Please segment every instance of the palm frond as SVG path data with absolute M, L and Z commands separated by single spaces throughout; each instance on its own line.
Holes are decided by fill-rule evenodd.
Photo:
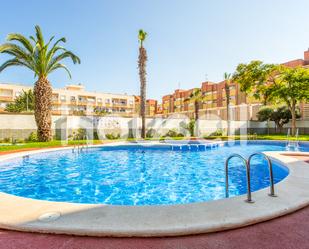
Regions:
M 34 63 L 32 57 L 26 50 L 19 46 L 15 44 L 10 43 L 6 43 L 1 45 L 0 46 L 0 53 L 3 53 L 15 56 L 15 59 L 17 59 L 21 60 L 28 65 L 31 69 L 34 67 Z
M 69 51 L 65 51 L 65 52 L 53 58 L 50 62 L 47 67 L 47 71 L 49 71 L 54 65 L 58 63 L 62 60 L 66 58 L 71 58 L 74 64 L 78 63 L 79 64 L 80 64 L 80 60 L 79 57 L 78 57 L 73 53 Z
M 48 42 L 45 46 L 46 50 L 48 48 L 51 42 L 54 38 L 56 36 L 52 36 L 49 40 Z
M 141 28 L 138 33 L 138 40 L 139 40 L 141 47 L 143 44 L 143 43 L 145 40 L 148 34 L 143 30 Z
M 73 53 L 67 50 L 63 47 L 58 44 L 62 42 L 66 42 L 66 39 L 63 37 L 59 39 L 51 46 L 54 36 L 53 36 L 48 40 L 47 44 L 45 44 L 42 32 L 39 26 L 35 26 L 35 36 L 30 36 L 29 39 L 24 36 L 20 34 L 12 33 L 7 36 L 8 41 L 13 41 L 19 42 L 16 44 L 11 42 L 0 45 L 0 53 L 4 53 L 13 56 L 13 58 L 5 63 L 1 66 L 1 71 L 10 66 L 16 65 L 20 66 L 24 66 L 30 69 L 34 72 L 34 75 L 39 77 L 43 76 L 47 77 L 48 73 L 53 71 L 59 68 L 63 68 L 69 73 L 70 78 L 71 75 L 66 66 L 60 63 L 60 61 L 66 58 L 70 58 L 74 64 L 80 63 L 80 59 Z M 60 51 L 63 51 L 58 55 L 55 54 Z
M 54 64 L 50 69 L 48 72 L 49 73 L 51 73 L 57 69 L 60 69 L 61 68 L 65 70 L 68 74 L 70 78 L 72 78 L 71 75 L 71 74 L 68 68 L 63 64 L 57 63 L 58 64 Z
M 26 63 L 15 58 L 10 60 L 9 60 L 3 63 L 0 67 L 0 72 L 1 72 L 8 67 L 13 66 L 25 66 L 29 68 L 29 65 Z
M 37 41 L 39 44 L 41 48 L 41 50 L 44 46 L 44 40 L 43 35 L 41 29 L 38 25 L 35 26 Z
M 54 44 L 52 48 L 47 52 L 46 59 L 46 65 L 48 65 L 53 56 L 57 51 L 62 50 L 66 51 L 67 50 L 63 47 L 57 45 L 61 42 L 65 43 L 66 41 L 67 40 L 63 37 L 59 39 L 54 43 Z
M 8 35 L 7 38 L 8 41 L 17 41 L 21 43 L 30 53 L 33 51 L 33 46 L 30 41 L 31 40 L 29 40 L 24 36 L 20 34 L 16 33 L 12 33 Z

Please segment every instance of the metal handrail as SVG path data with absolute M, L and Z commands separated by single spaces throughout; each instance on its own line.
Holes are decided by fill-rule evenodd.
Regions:
M 86 140 L 86 142 L 83 146 L 82 144 L 81 151 L 84 147 L 87 151 L 89 147 L 88 144 L 88 136 L 86 133 L 83 137 L 84 140 Z
M 249 156 L 248 161 L 249 168 L 251 164 L 250 165 L 252 157 L 256 156 L 257 155 L 261 155 L 267 160 L 269 168 L 270 184 L 270 191 L 269 196 L 274 197 L 276 197 L 274 189 L 274 183 L 273 174 L 273 170 L 272 163 L 269 157 L 263 153 L 261 152 L 256 152 Z
M 79 148 L 78 145 L 77 145 L 74 143 L 73 143 L 73 147 L 72 152 L 74 152 L 77 146 L 77 150 L 78 152 Z M 75 137 L 76 139 L 76 134 L 73 134 L 72 140 L 73 142 L 76 140 Z
M 225 165 L 225 190 L 226 198 L 228 198 L 229 194 L 228 176 L 228 167 L 230 159 L 237 157 L 241 159 L 245 164 L 246 169 L 247 185 L 247 198 L 246 202 L 251 203 L 253 203 L 251 196 L 251 187 L 250 170 L 250 166 L 248 162 L 245 158 L 238 154 L 231 154 L 227 159 Z

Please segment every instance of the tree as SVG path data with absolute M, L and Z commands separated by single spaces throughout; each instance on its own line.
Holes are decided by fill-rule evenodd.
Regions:
M 197 88 L 193 90 L 189 97 L 185 99 L 186 102 L 190 102 L 190 101 L 194 103 L 194 119 L 196 122 L 199 118 L 199 110 L 200 102 L 203 101 L 204 97 L 202 92 L 200 88 Z
M 296 113 L 297 105 L 302 101 L 307 101 L 309 98 L 309 69 L 300 67 L 293 68 L 270 64 L 264 64 L 260 61 L 252 61 L 250 64 L 239 64 L 233 77 L 236 82 L 240 84 L 241 91 L 248 93 L 253 92 L 254 97 L 258 99 L 263 99 L 264 104 L 270 102 L 278 104 L 284 102 L 291 112 L 292 118 L 292 135 L 295 135 L 296 127 L 296 120 L 297 116 Z
M 191 122 L 191 130 L 192 128 L 192 124 L 195 128 L 196 125 L 196 130 L 198 133 L 198 128 L 199 110 L 200 104 L 204 99 L 203 93 L 202 92 L 200 88 L 195 88 L 192 92 L 189 97 L 185 99 L 185 102 L 193 102 L 194 104 L 194 117 L 193 121 L 195 122 Z M 193 131 L 194 129 L 193 127 Z M 192 137 L 192 134 L 191 135 Z
M 0 45 L 0 53 L 4 53 L 14 57 L 13 58 L 3 63 L 0 67 L 0 72 L 1 72 L 8 67 L 13 66 L 22 66 L 27 68 L 34 72 L 34 75 L 37 80 L 34 87 L 35 104 L 34 108 L 36 121 L 38 132 L 38 137 L 39 141 L 49 141 L 52 139 L 51 123 L 52 95 L 52 90 L 51 85 L 48 79 L 48 75 L 58 69 L 64 69 L 68 74 L 71 79 L 71 75 L 68 69 L 61 61 L 66 58 L 70 58 L 74 64 L 80 63 L 80 59 L 75 54 L 70 51 L 66 50 L 63 46 L 59 46 L 60 42 L 65 43 L 67 39 L 63 38 L 58 40 L 51 46 L 54 36 L 49 39 L 46 44 L 41 30 L 40 26 L 35 26 L 36 33 L 34 37 L 30 35 L 29 39 L 22 35 L 17 33 L 9 34 L 7 37 L 8 42 Z
M 257 114 L 257 117 L 259 121 L 263 122 L 267 121 L 267 130 L 268 136 L 270 132 L 269 131 L 269 121 L 271 120 L 271 116 L 274 111 L 273 108 L 267 106 L 265 107 L 260 109 Z
M 291 68 L 284 66 L 280 66 L 278 69 L 278 77 L 276 77 L 274 83 L 268 88 L 271 93 L 271 98 L 275 101 L 279 101 L 279 102 L 283 101 L 291 112 L 292 124 L 292 135 L 296 135 L 296 120 L 298 116 L 297 113 L 297 106 L 303 101 L 309 101 L 309 69 L 300 67 Z
M 230 134 L 230 102 L 230 88 L 231 78 L 231 74 L 225 72 L 224 75 L 225 86 L 226 100 L 226 105 L 227 121 L 227 136 L 231 135 Z
M 258 120 L 263 122 L 264 121 L 274 121 L 277 129 L 281 132 L 284 125 L 288 123 L 292 117 L 291 111 L 285 106 L 282 106 L 278 107 L 265 107 L 261 109 L 260 110 L 257 114 Z M 300 113 L 298 108 L 296 111 L 296 117 L 299 118 L 300 118 Z
M 273 83 L 274 79 L 275 79 L 276 73 L 278 66 L 274 64 L 265 64 L 261 61 L 252 61 L 248 64 L 244 64 L 242 63 L 238 65 L 234 74 L 233 75 L 233 81 L 237 82 L 240 86 L 240 91 L 247 93 L 253 93 L 254 98 L 261 100 L 265 105 L 268 103 L 271 93 L 268 88 L 269 84 Z
M 140 84 L 140 114 L 142 121 L 142 125 L 141 136 L 142 138 L 146 138 L 146 129 L 145 125 L 146 117 L 146 68 L 147 56 L 147 52 L 143 45 L 143 43 L 147 37 L 147 33 L 143 30 L 139 30 L 138 36 L 139 44 L 140 44 L 139 49 L 138 66 L 139 70 Z
M 20 95 L 15 99 L 13 103 L 9 103 L 6 107 L 5 110 L 9 112 L 14 112 L 19 113 L 25 111 L 33 111 L 34 109 L 34 95 L 32 90 L 27 90 L 29 91 L 23 91 L 21 95 Z

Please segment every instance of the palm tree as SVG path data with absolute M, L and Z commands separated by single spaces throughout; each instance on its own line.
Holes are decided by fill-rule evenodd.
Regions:
M 144 138 L 146 137 L 146 129 L 145 125 L 146 115 L 146 68 L 147 54 L 146 50 L 143 46 L 143 42 L 144 42 L 147 36 L 147 34 L 144 30 L 140 29 L 138 34 L 138 38 L 140 46 L 139 47 L 139 52 L 138 63 L 140 82 L 140 115 L 142 120 L 142 124 L 141 137 Z
M 28 38 L 20 34 L 14 33 L 7 35 L 7 43 L 0 45 L 0 53 L 4 53 L 13 56 L 13 58 L 7 61 L 0 66 L 0 73 L 6 68 L 12 66 L 23 66 L 34 72 L 34 75 L 37 80 L 34 87 L 35 105 L 35 118 L 37 126 L 37 133 L 39 141 L 49 141 L 52 139 L 51 123 L 52 95 L 52 88 L 47 76 L 55 70 L 62 68 L 68 73 L 71 79 L 71 75 L 68 69 L 61 61 L 66 58 L 71 58 L 74 64 L 80 63 L 80 59 L 75 55 L 58 44 L 62 42 L 65 43 L 67 39 L 63 38 L 57 40 L 51 47 L 51 43 L 55 36 L 51 37 L 47 43 L 45 43 L 42 32 L 39 26 L 35 26 L 36 33 L 35 37 L 31 36 Z M 13 43 L 14 41 L 18 44 Z
M 227 136 L 231 135 L 230 134 L 230 89 L 231 77 L 232 79 L 231 74 L 225 72 L 224 75 L 225 87 L 224 85 L 226 96 L 226 102 L 227 124 Z
M 190 95 L 185 101 L 192 101 L 194 104 L 194 119 L 196 122 L 199 118 L 199 109 L 200 103 L 204 98 L 203 94 L 200 88 L 195 88 Z

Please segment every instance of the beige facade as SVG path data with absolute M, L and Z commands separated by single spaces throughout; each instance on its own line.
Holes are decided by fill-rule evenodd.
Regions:
M 68 85 L 61 89 L 53 89 L 53 114 L 87 114 L 89 115 L 102 112 L 129 115 L 135 113 L 135 103 L 133 95 L 119 94 L 103 93 L 86 91 L 83 85 Z M 13 102 L 15 98 L 19 96 L 24 91 L 32 89 L 32 87 L 28 86 L 13 84 L 0 84 L 0 110 L 4 111 L 7 104 Z

